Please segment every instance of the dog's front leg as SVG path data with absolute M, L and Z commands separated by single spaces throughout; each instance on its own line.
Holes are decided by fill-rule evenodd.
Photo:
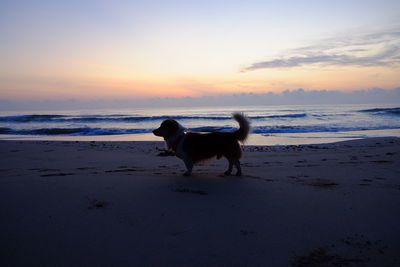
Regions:
M 189 159 L 184 159 L 184 162 L 187 169 L 185 173 L 182 175 L 186 176 L 190 176 L 192 172 L 193 166 L 193 162 Z

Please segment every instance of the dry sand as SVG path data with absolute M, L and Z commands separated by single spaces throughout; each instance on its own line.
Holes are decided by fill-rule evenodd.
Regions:
M 184 165 L 178 158 L 156 156 L 164 146 L 161 142 L 59 142 L 37 141 L 0 141 L 0 266 L 400 266 L 400 138 L 378 138 L 323 145 L 283 146 L 278 147 L 247 146 L 242 162 L 244 177 L 222 176 L 227 164 L 224 159 L 207 162 L 194 168 L 193 177 L 183 177 Z

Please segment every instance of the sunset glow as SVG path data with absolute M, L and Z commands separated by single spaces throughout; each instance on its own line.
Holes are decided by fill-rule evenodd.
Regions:
M 199 96 L 238 93 L 280 92 L 290 89 L 304 88 L 308 90 L 339 90 L 346 91 L 376 88 L 394 89 L 400 85 L 400 1 L 337 1 L 330 3 L 318 1 L 281 1 L 277 3 L 266 1 L 105 1 L 5 1 L 0 11 L 0 98 L 13 100 L 36 99 L 108 99 Z

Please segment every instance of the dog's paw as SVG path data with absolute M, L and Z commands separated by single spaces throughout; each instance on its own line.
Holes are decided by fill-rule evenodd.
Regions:
M 231 175 L 231 172 L 227 171 L 226 172 L 225 170 L 224 175 Z
M 183 173 L 183 176 L 191 176 L 191 172 L 186 171 L 186 172 Z
M 242 176 L 242 173 L 240 172 L 238 172 L 234 175 L 238 176 Z

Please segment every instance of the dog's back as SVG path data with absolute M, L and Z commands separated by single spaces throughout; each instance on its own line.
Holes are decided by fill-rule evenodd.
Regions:
M 219 158 L 223 156 L 229 158 L 235 158 L 240 159 L 242 151 L 239 144 L 234 134 L 234 133 L 217 132 L 213 133 L 187 133 L 183 146 L 183 149 L 192 160 L 195 163 L 215 156 Z

